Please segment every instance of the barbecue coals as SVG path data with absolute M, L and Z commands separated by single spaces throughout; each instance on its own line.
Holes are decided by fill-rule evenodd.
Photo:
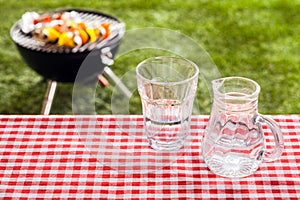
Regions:
M 108 38 L 110 35 L 110 23 L 108 22 L 105 23 L 95 22 L 92 23 L 85 21 L 81 17 L 79 13 L 75 11 L 64 11 L 66 12 L 46 13 L 41 15 L 35 12 L 27 12 L 23 14 L 20 25 L 23 33 L 31 35 L 35 39 L 45 44 L 50 43 L 70 48 L 79 47 L 85 44 L 94 42 Z

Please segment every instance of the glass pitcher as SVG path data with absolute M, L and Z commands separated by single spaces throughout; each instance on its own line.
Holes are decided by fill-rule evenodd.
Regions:
M 263 161 L 267 162 L 275 160 L 280 157 L 283 150 L 283 137 L 280 129 L 276 122 L 270 118 L 262 115 L 258 113 L 258 96 L 260 91 L 260 87 L 255 81 L 241 77 L 229 77 L 218 79 L 213 81 L 214 100 L 210 117 L 204 136 L 202 146 L 202 154 L 205 161 L 210 170 L 216 174 L 226 177 L 244 177 L 253 174 L 258 168 Z M 272 150 L 266 150 L 264 135 L 261 126 L 262 123 L 266 123 L 272 132 L 275 138 L 275 148 Z

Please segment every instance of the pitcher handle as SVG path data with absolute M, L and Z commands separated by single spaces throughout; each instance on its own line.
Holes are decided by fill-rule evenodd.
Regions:
M 258 114 L 255 118 L 255 123 L 259 123 L 259 124 L 263 123 L 267 124 L 273 134 L 273 135 L 275 139 L 275 148 L 272 150 L 265 150 L 263 154 L 263 161 L 266 162 L 270 162 L 275 160 L 279 158 L 281 155 L 284 149 L 284 142 L 283 135 L 281 131 L 279 126 L 272 118 L 264 116 L 260 114 Z

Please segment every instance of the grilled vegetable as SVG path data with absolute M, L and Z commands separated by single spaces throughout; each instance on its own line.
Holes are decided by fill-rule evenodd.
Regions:
M 76 46 L 74 41 L 73 38 L 74 34 L 71 32 L 65 32 L 61 34 L 58 40 L 58 45 L 63 46 L 71 47 L 72 48 Z
M 96 40 L 96 34 L 94 29 L 92 28 L 87 28 L 86 31 L 88 33 L 89 37 L 89 42 L 95 42 Z
M 44 28 L 42 32 L 43 36 L 47 42 L 56 42 L 60 36 L 61 35 L 58 31 L 53 28 Z

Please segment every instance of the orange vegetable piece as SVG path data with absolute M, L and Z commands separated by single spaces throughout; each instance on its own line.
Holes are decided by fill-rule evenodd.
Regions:
M 110 23 L 104 23 L 100 25 L 102 26 L 100 27 L 103 27 L 105 31 L 105 33 L 103 33 L 103 38 L 108 38 L 110 34 Z
M 87 28 L 84 22 L 79 22 L 77 25 L 78 27 L 84 30 L 88 29 Z
M 84 44 L 88 42 L 89 36 L 85 30 L 81 29 L 77 30 L 79 31 L 79 36 L 80 36 L 82 40 L 82 44 Z

